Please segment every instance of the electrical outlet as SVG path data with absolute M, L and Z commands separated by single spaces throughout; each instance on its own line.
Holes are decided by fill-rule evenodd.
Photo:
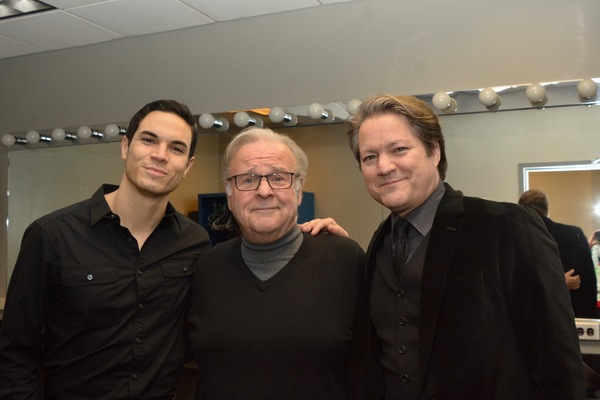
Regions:
M 580 340 L 600 340 L 600 320 L 576 318 L 576 324 L 578 335 Z

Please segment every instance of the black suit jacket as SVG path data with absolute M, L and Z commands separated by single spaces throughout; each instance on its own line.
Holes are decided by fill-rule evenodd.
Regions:
M 556 245 L 539 218 L 533 212 L 515 204 L 493 202 L 476 198 L 464 197 L 446 184 L 446 190 L 436 213 L 430 236 L 422 279 L 419 339 L 419 365 L 422 399 L 501 399 L 505 400 L 534 399 L 585 399 L 586 387 L 573 313 Z M 367 279 L 369 288 L 373 277 L 375 254 L 391 224 L 388 217 L 376 231 L 367 251 Z M 377 347 L 377 335 L 371 330 L 373 341 Z
M 564 272 L 574 269 L 576 274 L 580 276 L 581 280 L 581 286 L 579 289 L 570 291 L 572 306 L 576 317 L 583 318 L 598 318 L 597 307 L 597 292 L 595 271 L 593 262 L 587 239 L 581 228 L 575 226 L 558 223 L 548 218 L 542 218 L 549 232 L 557 243 Z

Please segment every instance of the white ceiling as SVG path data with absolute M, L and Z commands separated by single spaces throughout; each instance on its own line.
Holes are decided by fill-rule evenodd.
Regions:
M 165 0 L 42 0 L 57 9 L 49 11 L 0 20 L 0 59 L 8 58 L 47 51 L 87 45 L 134 36 L 174 30 L 250 17 L 351 1 L 356 0 Z

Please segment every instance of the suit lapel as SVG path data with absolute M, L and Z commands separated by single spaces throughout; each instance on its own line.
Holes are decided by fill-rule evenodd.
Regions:
M 381 222 L 379 226 L 375 232 L 371 240 L 366 254 L 367 260 L 367 265 L 365 270 L 366 276 L 367 288 L 366 288 L 369 298 L 371 293 L 371 284 L 375 268 L 375 253 L 380 246 L 386 231 L 387 233 L 391 228 L 391 213 L 385 220 Z
M 431 231 L 423 270 L 421 290 L 420 333 L 419 339 L 420 343 L 420 375 L 423 379 L 431 351 L 440 306 L 447 274 L 452 262 L 454 253 L 464 222 L 462 217 L 464 213 L 463 196 L 454 190 L 446 183 L 446 190 L 437 210 Z

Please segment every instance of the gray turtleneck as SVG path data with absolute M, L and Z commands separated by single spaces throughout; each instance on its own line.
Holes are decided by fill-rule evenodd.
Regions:
M 241 251 L 242 257 L 253 274 L 263 281 L 267 280 L 280 271 L 294 256 L 302 244 L 303 238 L 303 233 L 296 224 L 288 233 L 276 241 L 266 244 L 258 244 L 252 243 L 242 238 L 242 244 Z

